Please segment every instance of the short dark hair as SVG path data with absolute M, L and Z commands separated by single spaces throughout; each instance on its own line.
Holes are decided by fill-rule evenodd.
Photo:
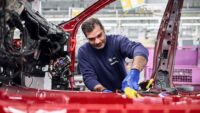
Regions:
M 95 25 L 99 25 L 102 30 L 104 30 L 104 28 L 102 24 L 99 19 L 95 18 L 91 18 L 89 19 L 84 22 L 83 23 L 81 27 L 83 34 L 84 32 L 85 37 L 87 32 L 91 32 L 94 28 Z

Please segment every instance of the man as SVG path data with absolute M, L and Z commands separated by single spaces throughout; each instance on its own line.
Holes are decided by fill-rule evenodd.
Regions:
M 106 36 L 105 31 L 103 26 L 99 20 L 95 18 L 90 18 L 82 24 L 82 30 L 88 41 L 88 43 L 86 43 L 79 48 L 78 53 L 78 59 L 80 71 L 82 73 L 84 82 L 88 89 L 92 91 L 109 92 L 119 90 L 124 90 L 124 88 L 129 87 L 134 88 L 132 89 L 138 90 L 138 87 L 139 75 L 142 70 L 147 63 L 148 55 L 148 51 L 144 46 L 139 43 L 134 42 L 130 41 L 127 37 L 119 35 L 107 35 Z M 125 67 L 125 58 L 127 57 L 133 59 L 133 62 L 132 67 L 129 73 L 127 74 Z

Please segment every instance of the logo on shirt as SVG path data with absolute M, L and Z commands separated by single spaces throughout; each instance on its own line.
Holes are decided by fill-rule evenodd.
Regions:
M 118 61 L 116 57 L 112 57 L 114 58 L 109 58 L 108 60 L 110 64 L 110 65 L 114 65 L 114 64 L 118 63 Z

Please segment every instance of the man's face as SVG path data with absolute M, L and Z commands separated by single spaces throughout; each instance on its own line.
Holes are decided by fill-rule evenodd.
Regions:
M 101 28 L 99 25 L 95 25 L 94 29 L 92 30 L 94 31 L 88 32 L 86 34 L 87 38 L 89 42 L 93 47 L 97 49 L 101 49 L 104 48 L 106 42 L 106 38 L 104 30 L 102 29 Z

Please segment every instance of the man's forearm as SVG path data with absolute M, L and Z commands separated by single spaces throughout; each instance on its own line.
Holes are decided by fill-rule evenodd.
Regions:
M 137 69 L 140 71 L 142 71 L 146 65 L 147 64 L 147 60 L 142 56 L 135 56 L 133 60 L 132 68 Z
M 96 91 L 101 92 L 106 89 L 103 85 L 99 84 L 96 85 L 96 87 L 95 85 L 93 90 Z

